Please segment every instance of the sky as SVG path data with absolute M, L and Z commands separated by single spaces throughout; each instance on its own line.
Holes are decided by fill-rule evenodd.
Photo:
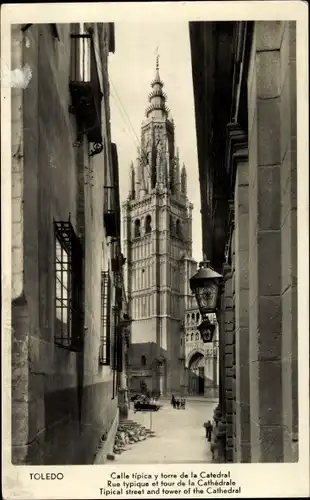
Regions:
M 109 55 L 110 99 L 112 140 L 117 144 L 120 174 L 120 194 L 121 202 L 127 198 L 129 189 L 129 169 L 131 161 L 135 161 L 137 148 L 141 133 L 141 124 L 145 116 L 145 109 L 148 104 L 148 95 L 151 89 L 150 84 L 155 75 L 156 54 L 159 53 L 159 72 L 164 84 L 164 90 L 168 96 L 167 105 L 170 109 L 175 125 L 175 144 L 179 148 L 181 164 L 185 163 L 187 169 L 188 185 L 188 198 L 194 204 L 192 229 L 193 235 L 193 256 L 197 261 L 201 260 L 202 252 L 199 178 L 198 169 L 194 108 L 188 23 L 180 22 L 152 23 L 115 23 L 115 53 Z

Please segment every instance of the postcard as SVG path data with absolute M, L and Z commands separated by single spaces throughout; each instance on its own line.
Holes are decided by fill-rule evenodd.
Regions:
M 3 498 L 9 500 L 136 498 L 234 498 L 309 497 L 309 352 L 308 41 L 307 4 L 300 1 L 205 2 L 56 3 L 1 6 L 1 107 L 2 347 L 2 454 Z

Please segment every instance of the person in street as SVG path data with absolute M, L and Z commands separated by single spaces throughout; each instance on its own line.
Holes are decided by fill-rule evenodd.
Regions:
M 176 406 L 178 410 L 180 407 L 180 401 L 178 398 L 176 401 Z
M 175 410 L 176 404 L 176 400 L 174 395 L 172 395 L 171 402 L 171 404 Z
M 184 409 L 185 409 L 186 403 L 185 399 L 184 397 L 181 401 L 181 408 Z
M 206 437 L 210 443 L 211 440 L 211 436 L 213 427 L 210 420 L 208 420 L 204 425 L 206 433 Z

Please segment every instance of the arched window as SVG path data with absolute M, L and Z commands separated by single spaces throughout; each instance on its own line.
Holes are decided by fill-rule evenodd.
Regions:
M 191 336 L 191 341 L 195 340 L 194 339 L 194 335 L 192 331 Z
M 146 365 L 146 358 L 143 354 L 141 357 L 141 365 L 144 366 Z
M 196 321 L 198 322 L 200 317 L 199 313 L 197 313 L 196 316 Z
M 176 235 L 177 237 L 181 237 L 181 224 L 179 218 L 176 222 Z
M 192 313 L 192 322 L 195 322 L 195 315 L 196 314 Z
M 187 314 L 187 324 L 191 323 L 190 322 L 190 314 Z
M 152 219 L 150 215 L 147 215 L 145 223 L 145 232 L 146 234 L 151 233 L 152 229 L 151 223 L 152 221 Z
M 196 340 L 199 340 L 200 337 L 198 331 L 196 334 Z
M 137 219 L 135 221 L 135 229 L 134 234 L 135 238 L 140 237 L 141 235 L 140 221 L 141 220 Z

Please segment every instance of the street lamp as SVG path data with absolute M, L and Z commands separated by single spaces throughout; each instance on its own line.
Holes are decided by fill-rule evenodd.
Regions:
M 200 332 L 201 337 L 204 343 L 212 342 L 215 328 L 215 324 L 211 323 L 208 316 L 209 313 L 214 313 L 216 310 L 220 279 L 221 281 L 222 276 L 216 272 L 208 265 L 209 261 L 199 263 L 199 270 L 190 280 L 190 287 L 193 293 L 195 294 L 199 309 L 203 319 L 202 323 L 197 327 Z
M 130 327 L 132 323 L 133 320 L 128 314 L 124 313 L 123 316 L 122 320 L 120 321 L 120 325 L 122 329 L 123 333 L 127 348 L 129 347 L 130 341 L 130 334 L 131 332 Z

